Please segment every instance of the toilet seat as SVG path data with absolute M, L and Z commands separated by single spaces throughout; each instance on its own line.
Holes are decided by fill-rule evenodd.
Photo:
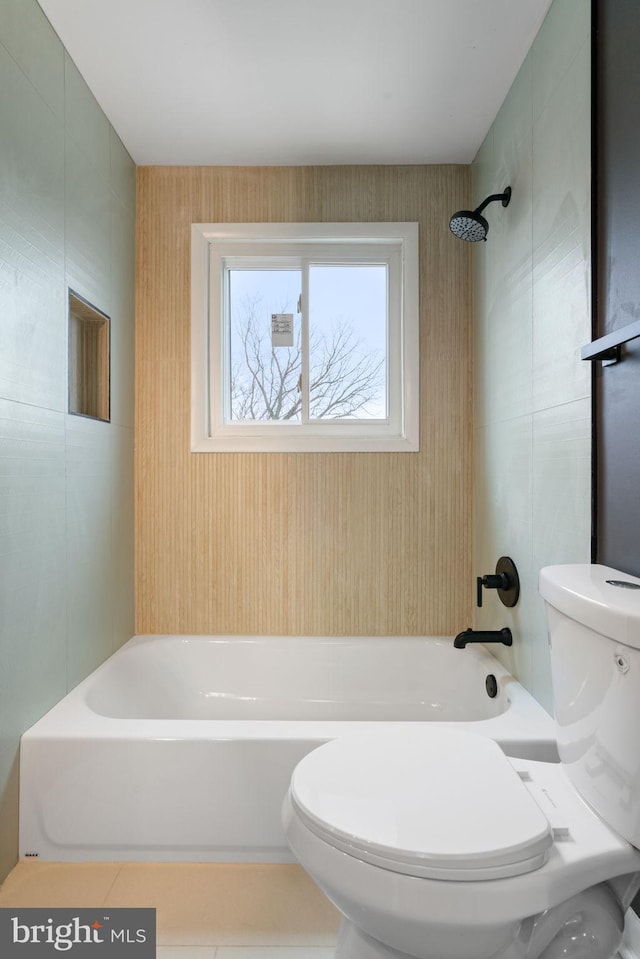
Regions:
M 474 733 L 432 727 L 406 728 L 334 740 L 308 754 L 294 770 L 289 796 L 293 808 L 310 831 L 334 847 L 361 860 L 403 875 L 454 881 L 498 879 L 521 875 L 543 867 L 553 842 L 553 827 L 514 767 L 496 743 Z

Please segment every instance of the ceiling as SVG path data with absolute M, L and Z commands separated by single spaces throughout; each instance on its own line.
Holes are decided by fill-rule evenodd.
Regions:
M 39 0 L 40 4 L 136 164 L 252 165 L 466 163 L 472 162 L 544 18 L 551 0 Z

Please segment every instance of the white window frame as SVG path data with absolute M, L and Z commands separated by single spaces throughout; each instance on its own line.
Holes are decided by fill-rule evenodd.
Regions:
M 414 452 L 419 449 L 419 312 L 418 289 L 418 223 L 345 223 L 263 224 L 192 224 L 191 263 L 191 451 L 198 452 L 368 452 L 385 451 Z M 222 279 L 225 262 L 251 257 L 294 257 L 320 262 L 343 263 L 384 262 L 388 264 L 388 340 L 387 349 L 388 417 L 384 420 L 328 420 L 305 423 L 274 421 L 230 422 L 225 420 L 223 360 L 229 339 L 225 326 L 224 293 Z M 302 314 L 307 315 L 307 290 L 302 288 Z

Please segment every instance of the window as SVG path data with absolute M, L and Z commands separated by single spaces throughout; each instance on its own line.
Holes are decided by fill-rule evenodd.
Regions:
M 417 223 L 378 223 L 374 224 L 195 224 L 192 228 L 192 451 L 415 451 L 418 447 L 418 326 Z

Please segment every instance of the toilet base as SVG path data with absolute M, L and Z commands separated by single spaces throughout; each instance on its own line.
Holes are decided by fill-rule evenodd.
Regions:
M 421 959 L 414 954 L 397 950 L 381 942 L 370 937 L 347 919 L 343 917 L 340 928 L 335 953 L 335 959 Z M 495 955 L 495 959 L 525 959 L 525 949 L 521 942 L 512 942 L 505 951 L 501 949 Z
M 413 959 L 409 954 L 395 950 L 373 939 L 360 930 L 347 919 L 343 917 L 341 923 L 335 953 L 335 959 Z
M 618 901 L 606 884 L 600 884 L 573 897 L 561 905 L 524 920 L 517 935 L 496 952 L 490 950 L 490 959 L 563 959 L 570 955 L 579 955 L 581 959 L 611 959 L 616 953 L 622 939 L 624 917 Z M 408 953 L 397 950 L 369 936 L 343 916 L 336 947 L 335 959 L 422 959 L 427 956 L 435 959 L 440 954 L 437 946 L 427 941 L 417 953 Z M 425 938 L 430 933 L 426 927 Z M 489 959 L 489 953 L 482 953 Z

